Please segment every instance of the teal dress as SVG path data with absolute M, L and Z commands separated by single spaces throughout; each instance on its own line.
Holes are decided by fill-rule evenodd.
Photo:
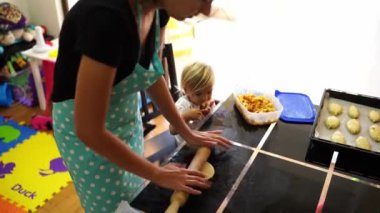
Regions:
M 144 179 L 126 171 L 103 157 L 99 155 L 85 145 L 77 136 L 74 129 L 74 100 L 70 99 L 62 102 L 54 103 L 53 107 L 54 131 L 54 135 L 61 154 L 73 180 L 82 205 L 86 212 L 113 212 L 121 201 L 126 201 L 130 202 L 137 195 L 144 183 Z M 164 72 L 158 53 L 160 42 L 160 29 L 158 12 L 156 10 L 156 33 L 155 37 L 156 47 L 149 70 L 137 63 L 132 73 L 113 87 L 109 109 L 107 115 L 106 128 L 116 136 L 123 140 L 132 150 L 142 156 L 144 149 L 143 142 L 144 142 L 141 116 L 138 101 L 138 92 L 149 87 L 162 76 Z M 138 10 L 139 18 L 142 10 Z M 141 18 L 138 19 L 140 23 Z

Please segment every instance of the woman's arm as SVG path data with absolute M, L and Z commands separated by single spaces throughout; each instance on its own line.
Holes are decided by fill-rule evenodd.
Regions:
M 114 78 L 116 73 L 116 69 L 98 62 L 88 57 L 83 56 L 80 64 L 78 78 L 76 87 L 74 116 L 76 133 L 81 140 L 88 146 L 98 153 L 125 169 L 145 178 L 150 179 L 154 177 L 151 175 L 157 172 L 157 168 L 144 159 L 142 159 L 125 145 L 122 141 L 107 130 L 105 126 L 106 122 L 106 116 L 110 99 Z
M 107 130 L 105 126 L 106 120 L 106 116 L 111 95 L 112 87 L 116 72 L 115 68 L 106 65 L 98 62 L 88 57 L 83 56 L 80 63 L 76 88 L 74 117 L 75 121 L 75 129 L 78 136 L 87 146 L 114 163 L 128 171 L 133 173 L 141 177 L 151 180 L 161 186 L 177 190 L 183 190 L 193 194 L 199 194 L 200 191 L 192 188 L 191 186 L 199 186 L 204 188 L 209 186 L 201 177 L 203 176 L 199 173 L 179 168 L 175 170 L 157 167 L 144 158 L 135 153 L 117 137 Z
M 182 118 L 176 108 L 165 81 L 163 77 L 162 77 L 154 83 L 148 90 L 150 96 L 155 103 L 158 107 L 160 111 L 175 129 L 185 140 L 187 142 L 191 144 L 203 146 L 212 146 L 219 145 L 223 147 L 227 148 L 231 145 L 230 141 L 219 135 L 214 132 L 205 132 L 191 131 L 191 130 Z

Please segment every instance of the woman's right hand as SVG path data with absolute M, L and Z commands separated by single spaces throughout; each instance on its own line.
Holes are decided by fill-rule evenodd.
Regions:
M 183 191 L 194 195 L 198 195 L 202 193 L 198 188 L 205 189 L 210 188 L 211 183 L 205 179 L 204 175 L 200 171 L 190 170 L 185 168 L 181 168 L 172 164 L 167 165 L 159 168 L 157 172 L 153 181 L 157 184 L 162 187 L 180 191 Z

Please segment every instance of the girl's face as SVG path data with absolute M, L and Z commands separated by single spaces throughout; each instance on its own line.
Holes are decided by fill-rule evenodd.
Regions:
M 213 88 L 214 87 L 210 86 L 205 88 L 204 89 L 197 92 L 194 92 L 190 90 L 186 89 L 185 88 L 185 93 L 188 98 L 192 103 L 201 106 L 199 105 L 203 105 L 202 104 L 210 101 L 212 97 L 212 92 Z
M 183 20 L 190 17 L 197 15 L 201 13 L 209 16 L 211 8 L 212 0 L 162 0 L 163 6 L 170 16 L 178 20 Z

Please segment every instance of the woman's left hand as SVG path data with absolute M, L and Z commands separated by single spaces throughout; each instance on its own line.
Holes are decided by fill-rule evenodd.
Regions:
M 227 139 L 222 136 L 221 135 L 222 131 L 220 130 L 205 131 L 203 132 L 194 130 L 189 136 L 185 137 L 182 136 L 188 144 L 194 145 L 197 146 L 204 146 L 209 147 L 220 146 L 226 149 L 230 148 L 232 144 L 231 144 L 230 140 Z

